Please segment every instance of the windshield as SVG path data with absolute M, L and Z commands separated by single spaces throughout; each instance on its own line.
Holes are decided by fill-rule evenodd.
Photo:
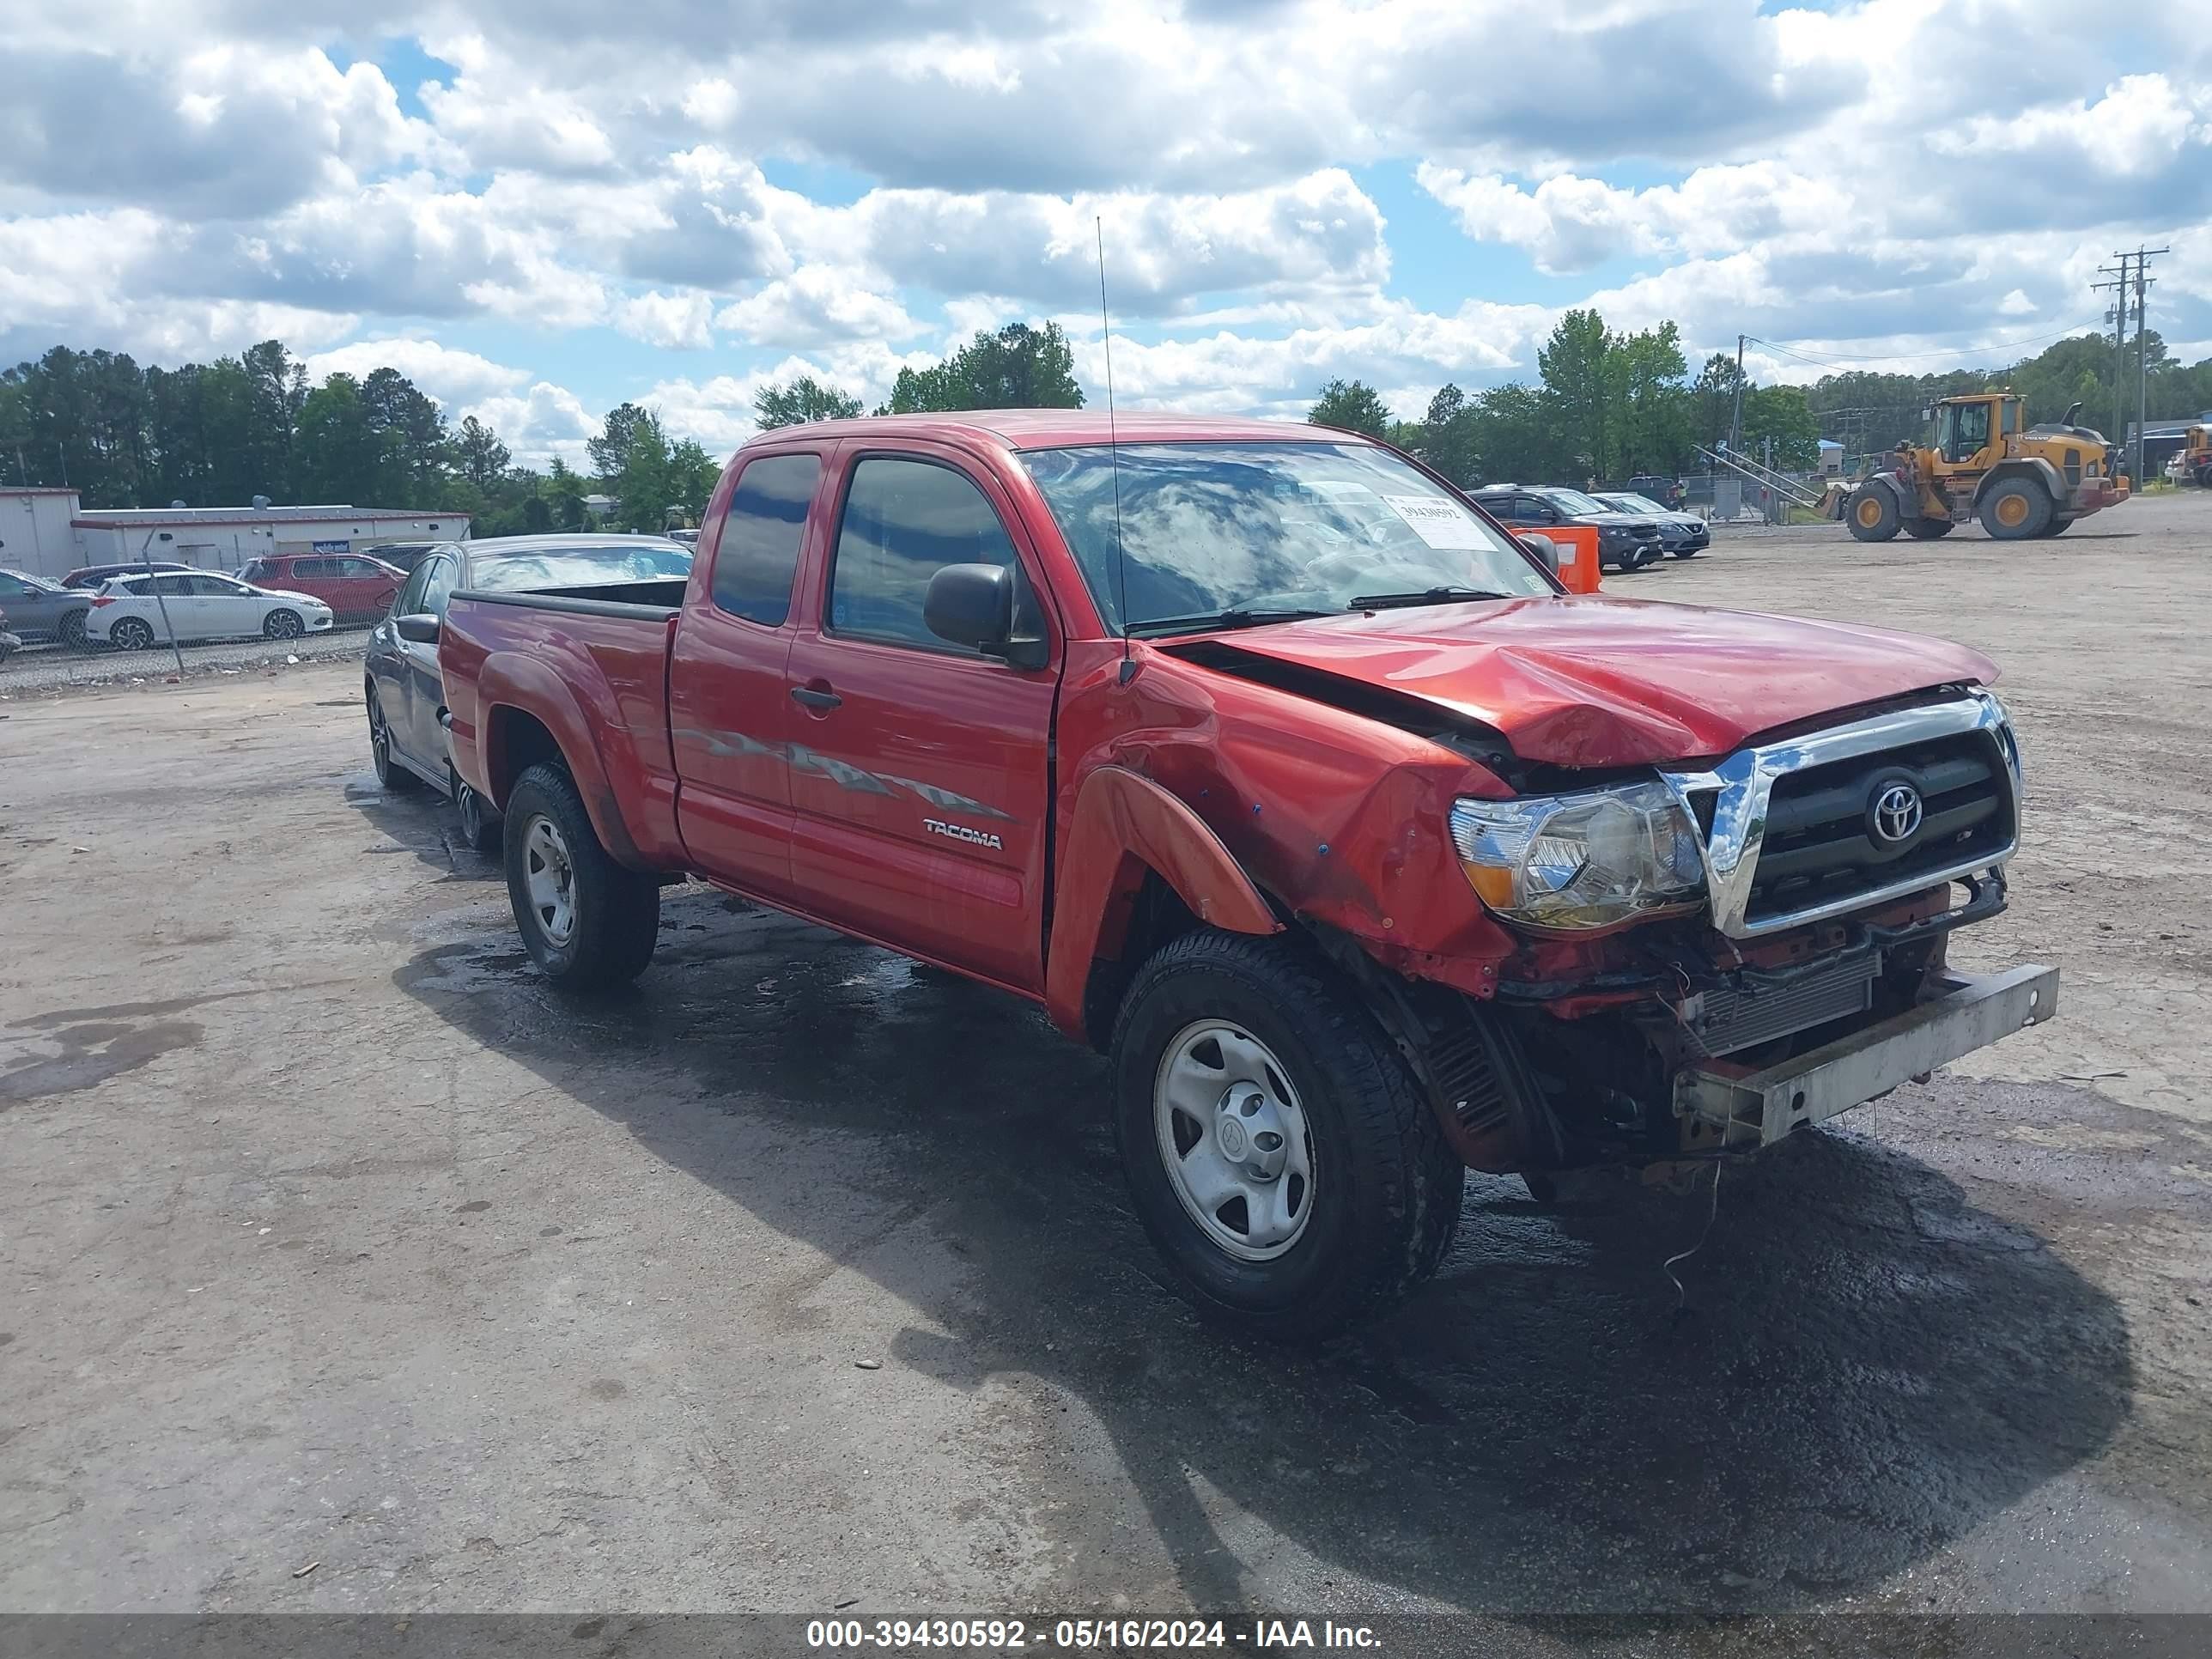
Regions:
M 481 550 L 471 553 L 469 585 L 483 591 L 503 591 L 622 584 L 690 576 L 693 556 L 691 550 L 674 544 L 588 543 L 501 556 Z
M 1580 514 L 1612 514 L 1620 511 L 1581 491 L 1565 488 L 1552 488 L 1540 492 L 1551 502 L 1571 512 Z
M 65 591 L 60 584 L 51 580 L 31 573 L 9 570 L 0 573 L 13 576 L 35 589 L 45 592 L 58 592 Z
M 1633 513 L 1668 513 L 1671 510 L 1649 497 L 1637 494 L 1620 494 L 1600 498 L 1624 510 Z
M 1221 613 L 1344 611 L 1358 597 L 1455 589 L 1515 596 L 1549 594 L 1553 590 L 1513 542 L 1400 458 L 1363 444 L 1291 442 L 1144 444 L 1035 450 L 1022 458 L 1040 488 L 1111 632 L 1188 619 L 1194 630 Z M 1120 544 L 1127 567 L 1116 571 L 1116 459 Z

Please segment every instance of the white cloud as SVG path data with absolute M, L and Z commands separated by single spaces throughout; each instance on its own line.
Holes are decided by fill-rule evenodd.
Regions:
M 345 373 L 362 380 L 380 368 L 392 368 L 441 404 L 449 408 L 520 388 L 531 379 L 528 371 L 497 363 L 476 353 L 444 345 L 433 338 L 413 337 L 384 337 L 360 340 L 308 356 L 305 362 L 311 380 L 320 380 L 333 373 Z
M 696 290 L 673 293 L 650 291 L 615 302 L 611 319 L 617 331 L 645 343 L 671 349 L 698 349 L 714 343 L 710 325 L 714 304 L 709 295 Z
M 844 267 L 806 265 L 719 313 L 715 325 L 762 347 L 787 349 L 860 339 L 908 339 L 922 330 L 896 299 L 874 290 L 865 273 Z
M 517 465 L 544 468 L 556 456 L 579 471 L 589 465 L 586 442 L 601 430 L 602 422 L 592 416 L 574 393 L 558 385 L 539 380 L 526 392 L 489 397 L 460 410 L 455 421 L 472 416 L 495 430 L 509 448 Z

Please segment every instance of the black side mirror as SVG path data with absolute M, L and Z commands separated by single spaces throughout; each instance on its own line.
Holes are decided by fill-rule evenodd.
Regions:
M 399 637 L 410 642 L 429 646 L 437 646 L 441 636 L 441 624 L 439 617 L 428 614 L 410 614 L 395 618 L 394 628 Z
M 1524 534 L 1516 537 L 1521 545 L 1534 555 L 1546 568 L 1554 574 L 1558 574 L 1559 544 L 1548 537 L 1534 534 Z
M 963 563 L 941 567 L 932 577 L 925 594 L 924 617 L 927 626 L 937 636 L 1027 669 L 1042 665 L 1045 656 L 1042 637 L 1016 636 L 1016 614 L 1020 578 L 1012 568 L 979 563 Z

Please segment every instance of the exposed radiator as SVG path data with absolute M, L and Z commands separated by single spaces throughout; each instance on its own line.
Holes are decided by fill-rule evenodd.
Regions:
M 1683 1005 L 1684 1025 L 1691 1042 L 1708 1057 L 1716 1057 L 1760 1044 L 1843 1017 L 1867 1011 L 1872 1005 L 1872 987 L 1880 968 L 1880 954 L 1872 951 L 1772 987 L 1741 981 L 1710 989 Z

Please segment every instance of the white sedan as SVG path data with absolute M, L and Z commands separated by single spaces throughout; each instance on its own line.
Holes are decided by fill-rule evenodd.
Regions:
M 106 581 L 94 597 L 84 623 L 87 641 L 126 649 L 143 649 L 169 640 L 172 629 L 180 642 L 260 635 L 281 641 L 332 629 L 333 611 L 323 601 L 304 594 L 263 589 L 214 572 L 193 571 L 119 577 Z

